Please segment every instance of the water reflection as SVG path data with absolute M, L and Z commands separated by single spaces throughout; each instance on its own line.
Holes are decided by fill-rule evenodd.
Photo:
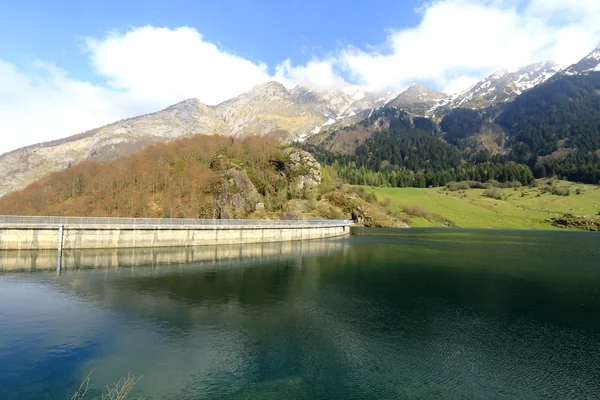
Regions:
M 296 257 L 302 255 L 316 255 L 343 250 L 344 243 L 343 239 L 331 239 L 329 240 L 316 240 L 230 245 L 187 247 L 161 248 L 94 249 L 70 250 L 63 250 L 61 256 L 54 250 L 12 250 L 0 251 L 0 272 L 12 272 L 39 271 L 57 269 L 57 260 L 60 260 L 61 271 L 70 270 L 106 268 L 146 267 L 202 263 L 213 263 L 226 262 L 237 259 L 248 261 L 270 257 Z

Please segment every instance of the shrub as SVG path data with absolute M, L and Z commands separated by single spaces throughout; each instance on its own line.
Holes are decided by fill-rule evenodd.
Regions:
M 503 192 L 501 189 L 497 188 L 492 188 L 485 190 L 483 194 L 484 196 L 499 200 L 502 200 L 503 198 Z
M 490 187 L 490 185 L 486 183 L 484 183 L 477 181 L 467 181 L 467 185 L 468 184 L 470 188 L 477 189 L 486 189 Z
M 575 193 L 576 195 L 580 195 L 582 194 L 581 189 L 577 188 L 579 189 L 576 189 Z
M 522 187 L 522 183 L 518 181 L 512 181 L 510 182 L 506 182 L 500 183 L 496 186 L 498 187 L 503 188 L 518 188 Z
M 369 192 L 364 198 L 364 200 L 372 204 L 377 203 L 378 200 L 376 195 L 372 192 Z
M 403 208 L 403 209 L 405 213 L 411 216 L 416 217 L 422 217 L 428 220 L 432 219 L 432 213 L 420 206 L 416 205 L 408 205 Z
M 569 196 L 570 194 L 570 190 L 568 189 L 570 188 L 557 186 L 552 189 L 552 193 L 553 195 L 562 196 Z
M 395 211 L 391 213 L 391 216 L 401 222 L 403 222 L 407 224 L 410 224 L 411 222 L 410 216 L 407 214 L 403 212 L 397 211 Z
M 466 182 L 450 182 L 445 186 L 451 191 L 455 191 L 469 189 L 470 187 L 470 185 Z

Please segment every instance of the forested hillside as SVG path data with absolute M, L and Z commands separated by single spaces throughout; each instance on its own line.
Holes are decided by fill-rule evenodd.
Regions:
M 219 208 L 212 193 L 220 184 L 219 155 L 238 165 L 247 165 L 254 180 L 265 194 L 287 187 L 287 183 L 277 171 L 276 160 L 283 160 L 280 145 L 276 140 L 252 138 L 236 140 L 218 136 L 197 136 L 193 138 L 179 140 L 167 145 L 155 145 L 140 153 L 107 163 L 85 162 L 60 172 L 54 173 L 18 192 L 13 193 L 0 199 L 0 213 L 31 215 L 121 216 L 144 217 L 198 217 L 213 218 L 219 215 Z
M 384 107 L 373 112 L 370 117 L 355 125 L 345 127 L 341 130 L 327 133 L 327 137 L 305 143 L 302 147 L 314 154 L 319 161 L 336 166 L 343 177 L 353 184 L 384 185 L 403 187 L 423 187 L 444 185 L 451 181 L 470 180 L 476 181 L 497 180 L 501 182 L 517 181 L 528 185 L 534 178 L 557 177 L 579 182 L 596 183 L 600 182 L 600 73 L 593 72 L 585 75 L 559 75 L 549 81 L 523 93 L 503 108 L 480 110 L 458 108 L 448 111 L 438 125 L 428 118 L 416 117 L 392 107 Z M 342 152 L 337 144 L 341 141 L 345 143 Z
M 563 148 L 575 149 L 580 153 L 592 153 L 600 148 L 600 72 L 586 75 L 562 76 L 526 92 L 517 98 L 513 103 L 509 104 L 504 112 L 498 117 L 497 122 L 509 132 L 513 144 L 518 145 L 522 143 L 526 145 L 532 156 L 545 156 Z
M 565 75 L 558 76 L 548 82 L 521 95 L 498 117 L 497 122 L 502 125 L 511 136 L 512 149 L 512 158 L 517 161 L 531 165 L 537 178 L 555 176 L 569 180 L 595 184 L 600 182 L 600 72 L 591 72 L 587 74 L 571 76 Z
M 307 143 L 301 147 L 314 154 L 320 162 L 335 166 L 342 177 L 352 184 L 403 187 L 418 187 L 441 186 L 453 181 L 473 180 L 478 181 L 497 180 L 501 182 L 519 181 L 523 184 L 530 184 L 534 179 L 531 169 L 526 165 L 520 165 L 502 156 L 491 157 L 488 152 L 474 156 L 467 160 L 461 153 L 458 147 L 452 144 L 438 134 L 438 130 L 433 121 L 423 118 L 412 118 L 407 113 L 383 109 L 360 124 L 373 124 L 381 127 L 350 153 L 340 153 L 328 150 L 324 146 Z M 466 110 L 456 114 L 456 118 L 446 125 L 452 127 L 452 132 L 459 132 L 466 128 L 469 133 L 476 133 L 478 126 L 471 121 L 474 114 L 479 125 L 482 121 L 478 113 Z M 455 138 L 469 136 L 456 133 Z
M 0 198 L 0 214 L 133 217 L 209 218 L 304 219 L 318 218 L 335 219 L 354 219 L 359 225 L 395 227 L 405 225 L 400 216 L 394 216 L 391 209 L 383 207 L 373 195 L 345 186 L 331 167 L 322 168 L 309 153 L 288 145 L 283 145 L 274 138 L 252 137 L 241 139 L 219 136 L 198 135 L 193 137 L 151 147 L 142 152 L 106 163 L 88 162 L 75 165 L 66 170 L 51 174 L 22 190 Z

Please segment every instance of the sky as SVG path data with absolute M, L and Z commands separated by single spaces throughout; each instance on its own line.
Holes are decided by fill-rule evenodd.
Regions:
M 390 91 L 400 89 L 418 81 L 434 89 L 450 93 L 462 91 L 497 69 L 511 69 L 547 59 L 567 66 L 585 56 L 600 43 L 600 0 L 397 0 L 343 1 L 287 0 L 153 1 L 0 0 L 0 153 L 26 145 L 68 136 L 125 118 L 158 110 L 188 98 L 197 98 L 209 105 L 217 104 L 267 81 L 276 80 L 289 87 L 302 84 L 322 90 L 337 89 L 351 84 L 375 91 Z

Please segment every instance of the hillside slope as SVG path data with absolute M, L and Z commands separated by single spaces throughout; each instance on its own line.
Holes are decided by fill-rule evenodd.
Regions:
M 443 221 L 451 221 L 454 226 L 465 228 L 537 229 L 555 229 L 551 221 L 568 213 L 600 223 L 600 186 L 557 181 L 540 181 L 540 187 L 531 187 L 498 189 L 502 196 L 500 200 L 485 196 L 485 189 L 469 189 L 457 191 L 449 191 L 444 188 L 382 188 L 366 189 L 382 200 L 388 199 L 394 210 L 410 214 L 410 225 L 414 227 L 444 226 Z M 570 192 L 570 196 L 559 196 L 552 194 L 552 188 L 567 188 Z
M 365 226 L 402 226 L 401 222 L 383 209 L 363 192 L 344 191 L 334 170 L 321 167 L 309 153 L 281 143 L 275 139 L 254 136 L 243 139 L 198 135 L 191 138 L 180 139 L 168 144 L 154 145 L 142 152 L 105 163 L 88 161 L 51 174 L 21 190 L 0 198 L 0 214 L 132 217 L 210 218 L 227 219 L 251 218 L 268 219 L 305 219 L 310 218 L 353 219 Z

